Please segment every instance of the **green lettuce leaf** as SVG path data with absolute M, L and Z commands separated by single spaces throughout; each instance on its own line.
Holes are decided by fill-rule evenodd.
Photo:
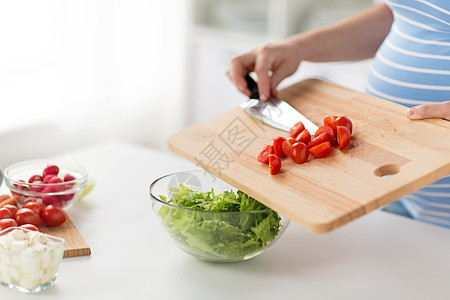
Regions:
M 166 205 L 162 206 L 158 212 L 162 219 L 162 224 L 176 241 L 189 252 L 202 256 L 224 258 L 242 257 L 263 249 L 268 243 L 274 240 L 280 230 L 280 216 L 274 211 L 241 191 L 226 191 L 217 195 L 212 188 L 210 192 L 196 192 L 183 185 L 178 188 L 171 188 L 172 196 L 170 200 L 163 196 L 159 197 L 166 202 L 179 207 L 174 207 Z M 256 211 L 262 211 L 258 213 L 244 213 L 248 211 Z M 222 214 L 225 211 L 237 213 Z

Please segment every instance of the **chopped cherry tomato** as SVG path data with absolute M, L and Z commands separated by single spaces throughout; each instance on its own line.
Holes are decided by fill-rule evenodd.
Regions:
M 353 126 L 351 121 L 348 117 L 344 116 L 326 116 L 323 121 L 324 125 L 330 126 L 336 134 L 337 126 L 344 126 L 348 128 L 350 132 L 351 135 Z
M 331 151 L 331 145 L 329 141 L 327 141 L 325 142 L 310 148 L 309 151 L 312 155 L 318 158 L 321 158 L 327 156 Z
M 304 143 L 300 142 L 298 142 L 291 146 L 292 147 L 290 155 L 291 159 L 296 163 L 299 164 L 305 163 L 308 159 L 309 157 L 309 153 L 307 147 Z
M 277 137 L 273 139 L 273 146 L 274 154 L 278 156 L 280 158 L 284 157 L 285 155 L 283 151 L 282 145 L 285 140 L 286 142 L 286 139 L 282 137 Z
M 317 136 L 318 136 L 323 133 L 327 133 L 328 137 L 328 140 L 331 142 L 333 142 L 335 138 L 335 133 L 331 126 L 325 125 L 320 127 L 319 127 L 315 134 Z
M 42 221 L 41 217 L 36 213 L 32 210 L 28 208 L 22 208 L 18 210 L 14 216 L 14 218 L 19 226 L 21 225 L 28 224 L 32 224 L 38 227 L 41 225 Z
M 272 145 L 267 144 L 265 145 L 264 145 L 261 151 L 258 156 L 258 161 L 261 163 L 268 164 L 269 162 L 269 155 L 274 153 L 274 150 Z
M 288 133 L 289 136 L 293 138 L 296 138 L 305 128 L 302 122 L 299 122 L 297 123 L 291 127 Z
M 316 136 L 311 142 L 307 145 L 308 149 L 325 142 L 328 141 L 328 134 L 324 132 L 324 133 L 321 134 Z
M 326 126 L 334 127 L 332 125 L 334 121 L 338 116 L 332 116 L 328 115 L 324 118 L 323 123 Z
M 352 134 L 352 130 L 353 126 L 351 120 L 348 118 L 344 116 L 340 116 L 335 119 L 333 123 L 334 123 L 335 128 L 337 129 L 338 126 L 343 126 L 347 127 L 350 133 L 350 135 Z
M 18 226 L 17 222 L 13 219 L 1 219 L 0 222 L 0 231 L 1 231 L 10 227 L 14 227 Z
M 9 219 L 13 217 L 13 216 L 10 210 L 6 208 L 2 207 L 4 208 L 0 208 L 0 220 L 3 219 Z
M 21 207 L 24 208 L 28 208 L 32 210 L 40 216 L 42 215 L 42 212 L 44 208 L 43 204 L 42 204 L 38 202 L 27 202 Z
M 304 143 L 304 144 L 308 144 L 311 140 L 311 136 L 310 132 L 306 129 L 304 129 L 299 135 L 297 139 L 299 140 L 297 141 Z
M 351 137 L 351 136 L 350 132 L 348 128 L 344 126 L 337 126 L 337 138 L 339 150 L 344 148 L 349 144 Z
M 23 224 L 25 225 L 21 225 L 20 228 L 22 228 L 30 230 L 39 232 L 38 226 L 37 228 L 35 225 L 31 224 Z
M 288 140 L 287 140 L 282 143 L 282 147 L 283 151 L 286 156 L 289 156 L 291 151 L 292 145 Z
M 54 205 L 49 205 L 43 210 L 42 217 L 43 222 L 48 226 L 49 226 L 53 227 L 62 225 L 66 220 L 66 215 L 64 211 L 59 207 Z
M 274 174 L 278 173 L 281 167 L 281 159 L 277 156 L 274 154 L 269 154 L 269 163 L 270 175 L 274 175 Z

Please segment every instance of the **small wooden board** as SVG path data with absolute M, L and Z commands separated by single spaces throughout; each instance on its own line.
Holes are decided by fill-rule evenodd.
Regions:
M 450 173 L 450 122 L 438 119 L 413 121 L 407 119 L 404 114 L 407 107 L 317 79 L 308 79 L 280 91 L 280 98 L 286 101 L 320 127 L 326 115 L 345 115 L 355 123 L 350 145 L 341 151 L 335 147 L 327 157 L 313 160 L 301 165 L 294 164 L 290 159 L 283 159 L 281 171 L 273 176 L 269 175 L 268 166 L 257 162 L 257 156 L 266 142 L 277 136 L 287 137 L 287 133 L 266 125 L 242 109 L 237 108 L 185 129 L 169 138 L 168 143 L 170 149 L 294 221 L 300 225 L 314 232 L 327 232 L 427 185 Z
M 66 241 L 64 254 L 62 258 L 81 256 L 88 256 L 92 253 L 90 248 L 73 223 L 68 216 L 66 222 L 60 226 L 54 227 L 49 227 L 44 224 L 42 224 L 39 228 L 41 232 L 57 237 L 62 238 Z

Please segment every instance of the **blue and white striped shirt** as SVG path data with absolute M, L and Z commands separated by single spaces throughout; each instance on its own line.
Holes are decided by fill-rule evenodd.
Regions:
M 376 96 L 402 104 L 409 107 L 428 103 L 450 101 L 450 0 L 386 0 L 394 15 L 394 21 L 388 35 L 376 54 L 365 91 Z M 426 222 L 450 228 L 450 175 L 422 189 L 399 200 L 400 204 L 405 208 L 412 217 Z

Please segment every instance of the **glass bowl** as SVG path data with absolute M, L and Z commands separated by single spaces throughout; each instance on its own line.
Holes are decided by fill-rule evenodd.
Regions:
M 210 192 L 213 188 L 215 195 L 227 191 L 238 192 L 235 188 L 211 174 L 201 170 L 174 173 L 157 179 L 150 185 L 150 195 L 152 211 L 157 222 L 175 245 L 189 254 L 202 260 L 217 262 L 233 262 L 246 260 L 254 257 L 262 253 L 274 244 L 284 232 L 289 223 L 289 219 L 268 208 L 257 210 L 235 211 L 213 211 L 188 208 L 168 203 L 173 194 L 171 189 L 178 188 L 182 185 L 199 192 Z
M 5 168 L 4 173 L 4 177 L 5 183 L 13 195 L 17 197 L 19 204 L 22 205 L 28 201 L 35 201 L 40 202 L 46 206 L 51 204 L 56 205 L 66 210 L 72 206 L 80 197 L 87 183 L 88 173 L 84 167 L 76 163 L 59 161 L 45 160 L 28 160 L 13 164 Z M 60 180 L 54 183 L 51 181 L 46 183 L 43 172 L 48 166 L 58 166 L 59 170 L 57 176 Z M 29 179 L 38 176 L 33 182 Z
M 17 227 L 10 227 L 0 232 L 0 284 L 9 288 L 13 289 L 26 293 L 32 293 L 40 291 L 52 285 L 56 279 L 61 260 L 63 256 L 65 244 L 65 240 L 42 233 Z

